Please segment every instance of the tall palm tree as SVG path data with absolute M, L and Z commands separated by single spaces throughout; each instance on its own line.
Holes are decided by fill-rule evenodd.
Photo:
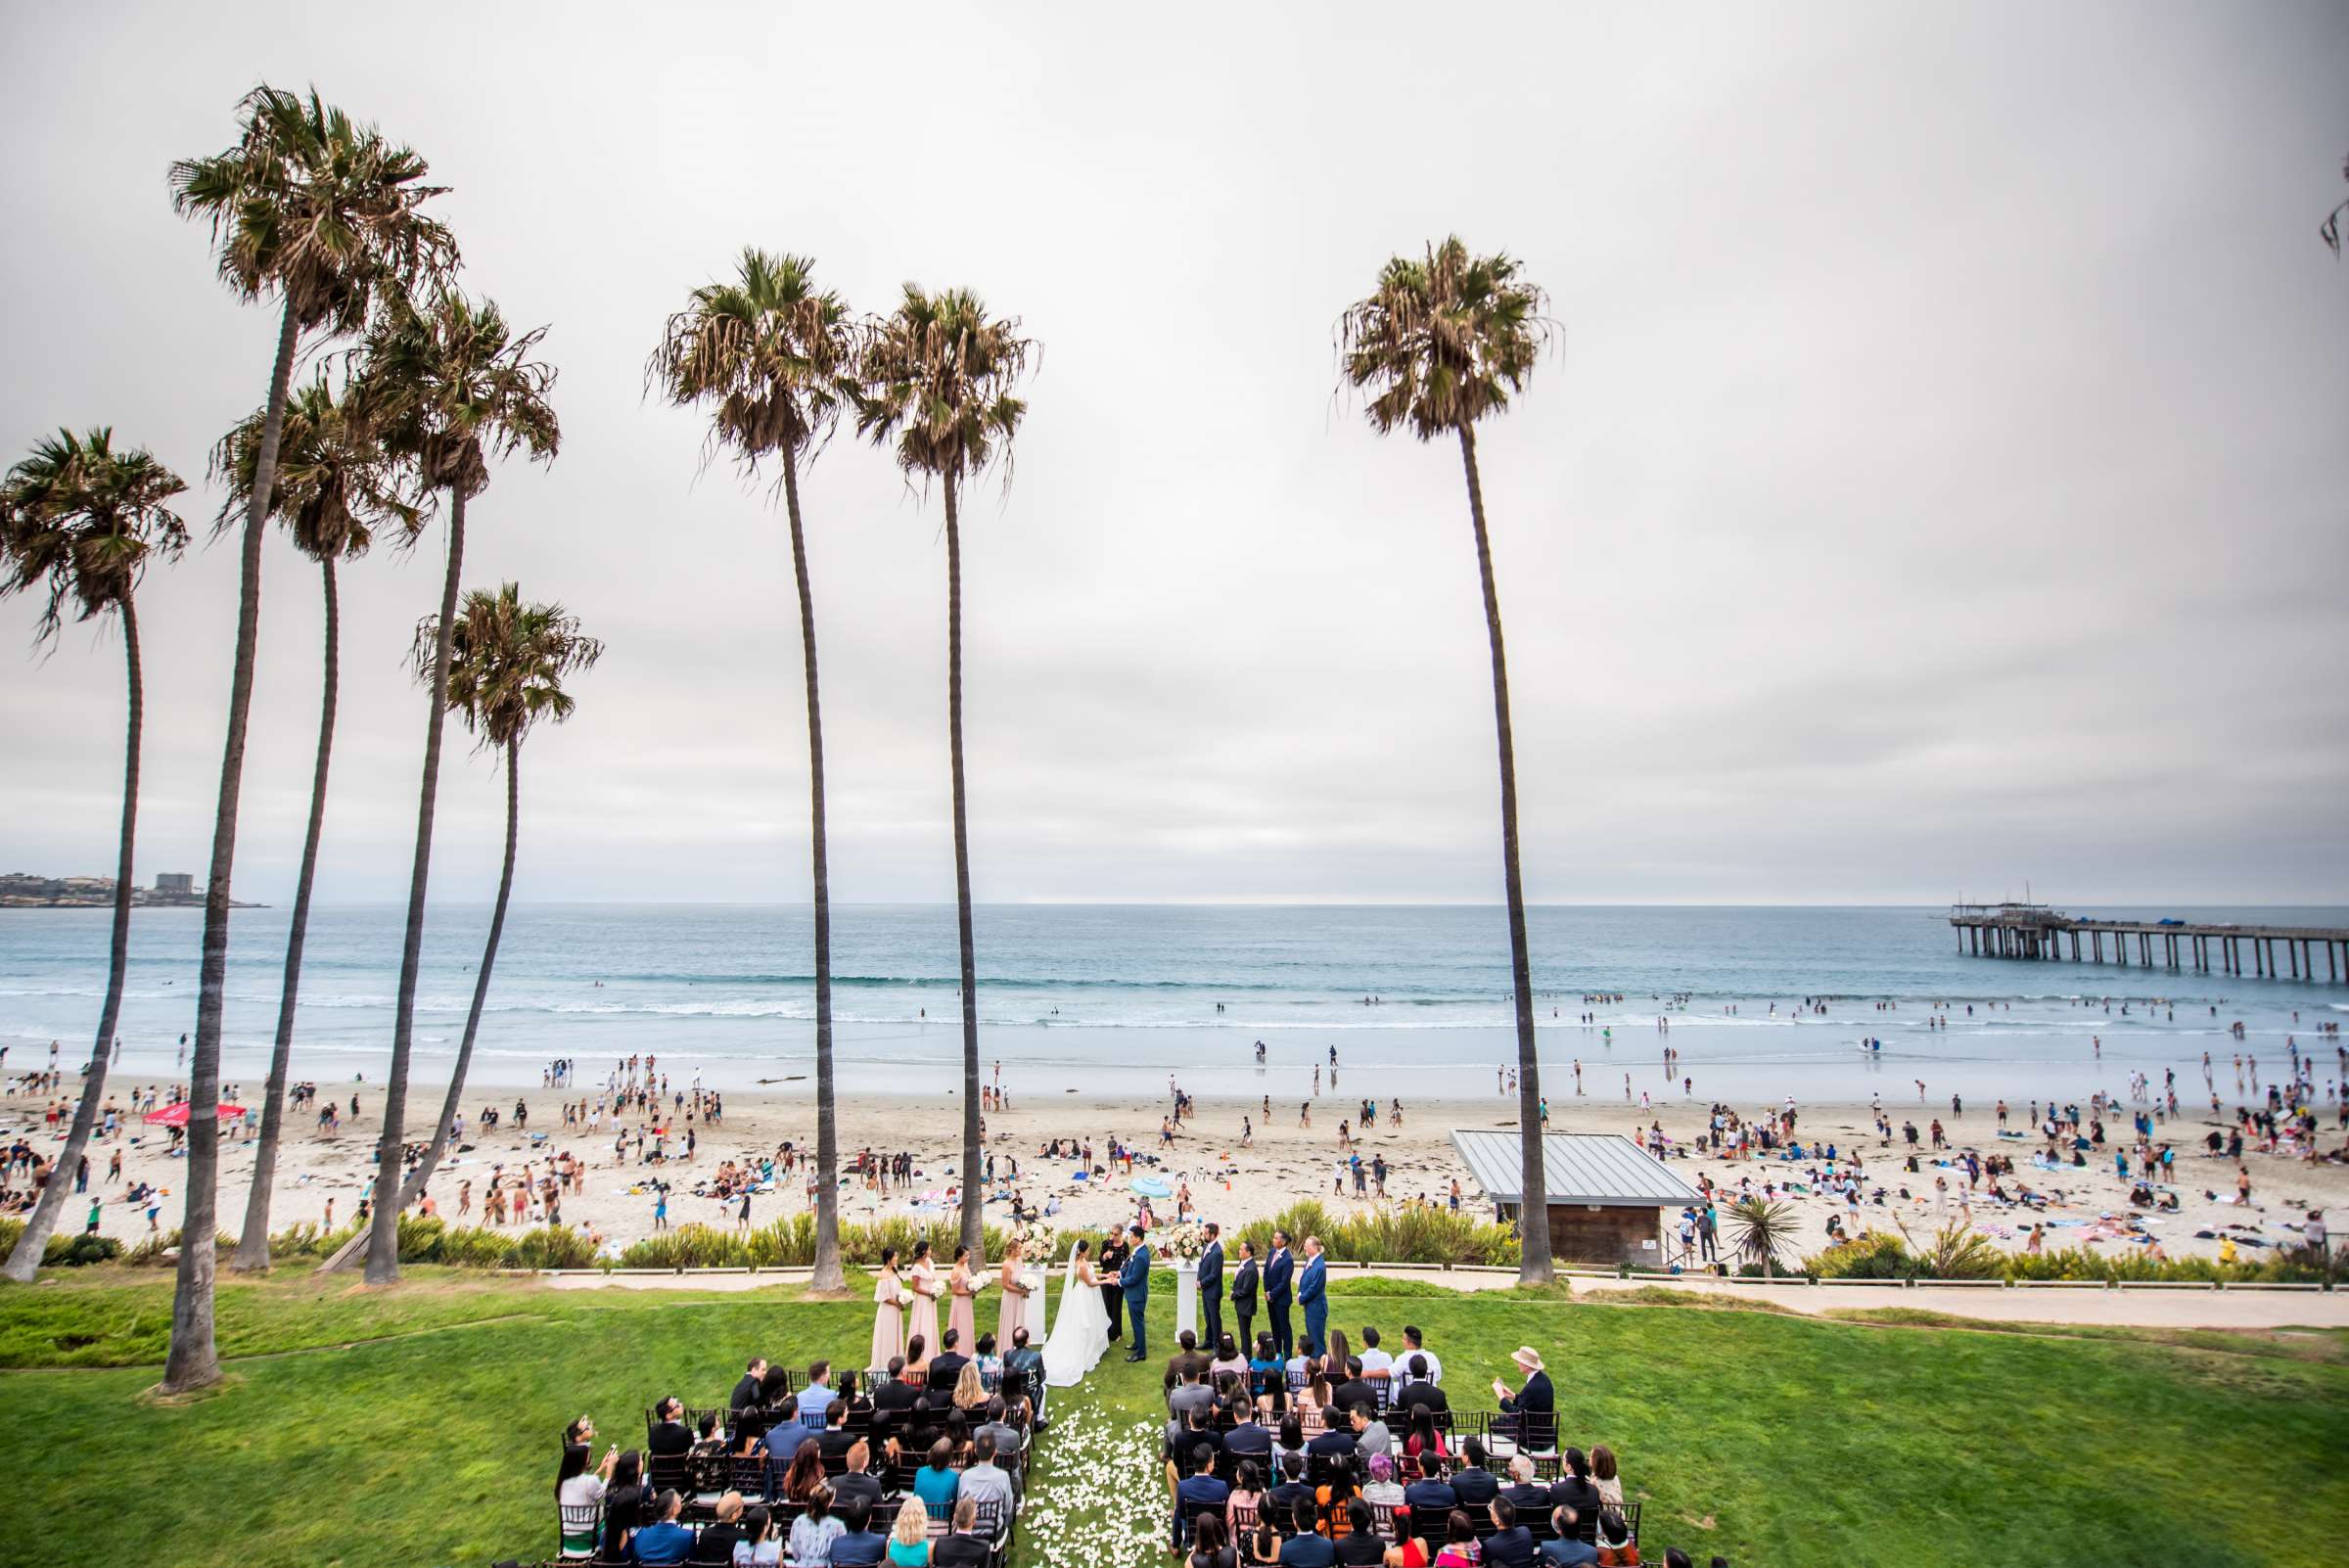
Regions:
M 207 1385 L 220 1378 L 212 1332 L 213 1247 L 201 1241 L 216 1231 L 219 1053 L 237 815 L 256 648 L 262 532 L 269 513 L 293 358 L 303 334 L 347 335 L 360 329 L 381 293 L 398 292 L 453 268 L 456 249 L 446 229 L 419 209 L 433 194 L 423 158 L 318 99 L 262 86 L 242 101 L 239 142 L 219 155 L 175 162 L 169 172 L 175 209 L 209 225 L 221 279 L 241 300 L 280 299 L 281 322 L 242 541 L 238 620 L 231 691 L 206 903 L 195 1047 L 191 1062 L 184 1235 L 200 1241 L 180 1248 L 170 1346 L 161 1387 L 174 1393 Z
M 402 1185 L 396 1208 L 403 1209 L 422 1192 L 445 1151 L 458 1110 L 502 933 L 514 873 L 518 834 L 520 749 L 529 729 L 541 718 L 561 723 L 574 712 L 575 701 L 562 687 L 565 676 L 594 666 L 604 650 L 600 641 L 582 635 L 579 622 L 559 604 L 523 604 L 517 583 L 508 582 L 495 594 L 477 589 L 467 594 L 448 640 L 449 660 L 445 671 L 445 702 L 486 748 L 502 752 L 506 776 L 506 829 L 501 877 L 460 1047 L 438 1123 L 422 1162 Z M 442 644 L 438 618 L 427 618 L 419 626 L 411 656 L 419 680 L 433 682 Z
M 278 1019 L 264 1095 L 254 1168 L 239 1243 L 229 1267 L 243 1272 L 270 1268 L 270 1215 L 310 901 L 321 840 L 339 693 L 339 562 L 363 556 L 382 528 L 401 546 L 413 543 L 425 520 L 423 511 L 401 493 L 398 471 L 377 438 L 340 402 L 324 376 L 291 394 L 283 419 L 271 510 L 300 551 L 320 566 L 324 600 L 322 700 L 308 821 L 291 913 Z M 267 414 L 257 409 L 218 443 L 211 466 L 229 488 L 216 527 L 224 530 L 248 507 Z
M 814 943 L 817 1146 L 816 1244 L 810 1287 L 823 1293 L 845 1289 L 838 1235 L 838 1170 L 831 990 L 830 924 L 823 753 L 815 625 L 799 493 L 799 469 L 818 451 L 854 391 L 855 329 L 838 294 L 814 287 L 811 258 L 745 249 L 734 280 L 696 289 L 686 309 L 671 316 L 647 366 L 647 379 L 673 404 L 712 403 L 712 444 L 729 448 L 752 474 L 766 457 L 779 458 L 799 601 L 809 758 Z
M 1381 436 L 1403 428 L 1424 441 L 1456 435 L 1464 467 L 1489 639 L 1498 757 L 1504 880 L 1511 954 L 1520 1084 L 1522 1281 L 1546 1282 L 1552 1277 L 1541 1130 L 1539 1073 L 1520 855 L 1516 780 L 1501 621 L 1476 453 L 1475 423 L 1506 409 L 1510 395 L 1523 390 L 1549 337 L 1543 291 L 1521 279 L 1518 261 L 1504 254 L 1477 257 L 1454 236 L 1416 258 L 1394 256 L 1382 267 L 1374 294 L 1350 307 L 1338 325 L 1343 383 L 1364 394 L 1367 420 Z
M 79 622 L 114 614 L 122 628 L 128 692 L 125 764 L 109 971 L 93 1051 L 64 1149 L 1 1273 L 22 1283 L 33 1279 L 88 1141 L 103 1091 L 124 985 L 134 874 L 133 859 L 143 716 L 143 687 L 134 595 L 148 563 L 179 556 L 188 538 L 183 522 L 165 504 L 186 489 L 181 480 L 143 449 L 115 451 L 110 428 L 97 428 L 80 437 L 68 430 L 40 442 L 0 483 L 0 596 L 41 588 L 48 598 L 36 630 L 36 647 L 54 642 L 69 609 Z
M 1026 373 L 1035 345 L 1021 334 L 1018 318 L 990 318 L 982 299 L 966 290 L 927 293 L 909 282 L 897 310 L 872 327 L 864 354 L 858 431 L 880 444 L 892 441 L 902 473 L 939 482 L 943 495 L 948 581 L 948 690 L 952 821 L 955 857 L 964 1057 L 961 1241 L 976 1251 L 983 1241 L 978 1025 L 963 750 L 959 500 L 964 484 L 999 461 L 1009 470 L 1010 447 L 1027 407 L 1011 391 Z
M 453 289 L 442 289 L 424 303 L 395 302 L 368 331 L 353 403 L 392 452 L 415 463 L 421 484 L 429 491 L 446 490 L 449 527 L 447 558 L 428 683 L 431 696 L 392 1043 L 373 1198 L 376 1211 L 367 1242 L 366 1280 L 373 1285 L 397 1279 L 397 1192 L 434 820 L 468 502 L 487 487 L 490 461 L 526 452 L 532 460 L 551 461 L 560 444 L 560 425 L 547 396 L 557 372 L 533 357 L 546 329 L 515 334 L 492 300 L 471 301 Z

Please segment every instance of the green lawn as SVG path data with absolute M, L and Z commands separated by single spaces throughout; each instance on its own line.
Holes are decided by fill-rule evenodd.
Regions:
M 1543 1293 L 1459 1298 L 1436 1287 L 1370 1283 L 1335 1287 L 1337 1324 L 1422 1325 L 1463 1408 L 1521 1342 L 1548 1357 L 1570 1441 L 1612 1443 L 1645 1510 L 1642 1541 L 1751 1565 L 2217 1565 L 2330 1561 L 2349 1511 L 2349 1336 L 2014 1332 L 1912 1323 L 1830 1321 L 1655 1301 L 1598 1306 Z M 226 1392 L 174 1408 L 147 1403 L 168 1328 L 169 1277 L 92 1268 L 0 1291 L 0 1379 L 22 1473 L 0 1495 L 0 1560 L 50 1563 L 472 1565 L 551 1549 L 554 1433 L 581 1412 L 625 1446 L 656 1394 L 718 1403 L 751 1349 L 798 1364 L 818 1354 L 857 1362 L 870 1333 L 868 1306 L 803 1302 L 786 1286 L 748 1295 L 615 1291 L 557 1293 L 533 1283 L 426 1270 L 388 1295 L 316 1285 L 303 1275 L 221 1286 L 221 1343 L 235 1376 Z M 1019 1568 L 1153 1563 L 1158 1480 L 1141 1460 L 1158 1414 L 1157 1373 L 1112 1359 L 1063 1405 L 1037 1458 Z

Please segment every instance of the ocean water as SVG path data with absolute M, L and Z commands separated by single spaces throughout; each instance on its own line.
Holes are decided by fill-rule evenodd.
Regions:
M 2292 1041 L 2318 1055 L 2320 1082 L 2337 1071 L 2317 1022 L 2349 1017 L 2349 986 L 1962 956 L 1941 908 L 1537 907 L 1529 920 L 1545 1085 L 1554 1105 L 1571 1110 L 1577 1060 L 1589 1095 L 1672 1101 L 1716 1099 L 1918 1102 L 1917 1079 L 1933 1103 L 2125 1092 L 2129 1073 L 2177 1071 L 2182 1098 L 2196 1100 L 2206 1051 L 2225 1093 L 2240 1053 L 2277 1078 Z M 1513 1059 L 1505 920 L 1497 907 L 983 906 L 976 912 L 982 1054 L 1016 1093 L 1187 1091 L 1300 1101 L 1336 1049 L 1347 1098 L 1464 1098 L 1496 1094 L 1497 1065 Z M 811 916 L 804 906 L 520 905 L 510 912 L 473 1069 L 482 1084 L 533 1085 L 550 1059 L 572 1057 L 591 1084 L 627 1056 L 656 1056 L 672 1082 L 804 1090 L 812 1065 Z M 846 1089 L 944 1094 L 955 1086 L 959 1042 L 953 909 L 925 906 L 846 906 L 835 911 L 834 1001 Z M 308 937 L 295 1074 L 323 1081 L 379 1076 L 388 1057 L 403 910 L 389 905 L 316 909 Z M 11 1071 L 43 1064 L 52 1038 L 69 1065 L 83 1059 L 105 981 L 107 910 L 0 910 L 0 1037 Z M 155 910 L 135 914 L 118 1069 L 134 1082 L 173 1077 L 181 1035 L 194 1029 L 201 910 Z M 233 918 L 223 1075 L 252 1084 L 262 1076 L 277 1010 L 286 913 L 248 909 Z M 418 1028 L 418 1080 L 443 1079 L 460 1034 L 487 906 L 436 906 L 428 924 Z M 2349 909 L 2072 909 L 2103 916 L 2349 925 Z M 1800 1013 L 1802 997 L 1827 998 L 1827 1017 Z M 1948 1003 L 1946 1031 L 1926 1027 L 1934 1003 Z

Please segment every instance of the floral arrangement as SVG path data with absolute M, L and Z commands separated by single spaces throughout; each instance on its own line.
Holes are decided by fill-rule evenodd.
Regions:
M 1160 1225 L 1148 1232 L 1150 1240 L 1170 1257 L 1182 1260 L 1193 1260 L 1203 1254 L 1208 1240 L 1204 1224 L 1195 1221 L 1175 1225 Z

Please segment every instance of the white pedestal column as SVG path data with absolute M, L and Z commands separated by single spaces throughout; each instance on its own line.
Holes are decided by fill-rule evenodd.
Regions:
M 1176 1259 L 1174 1265 L 1177 1288 L 1175 1319 L 1176 1333 L 1187 1330 L 1197 1334 L 1199 1316 L 1199 1293 L 1196 1259 Z

